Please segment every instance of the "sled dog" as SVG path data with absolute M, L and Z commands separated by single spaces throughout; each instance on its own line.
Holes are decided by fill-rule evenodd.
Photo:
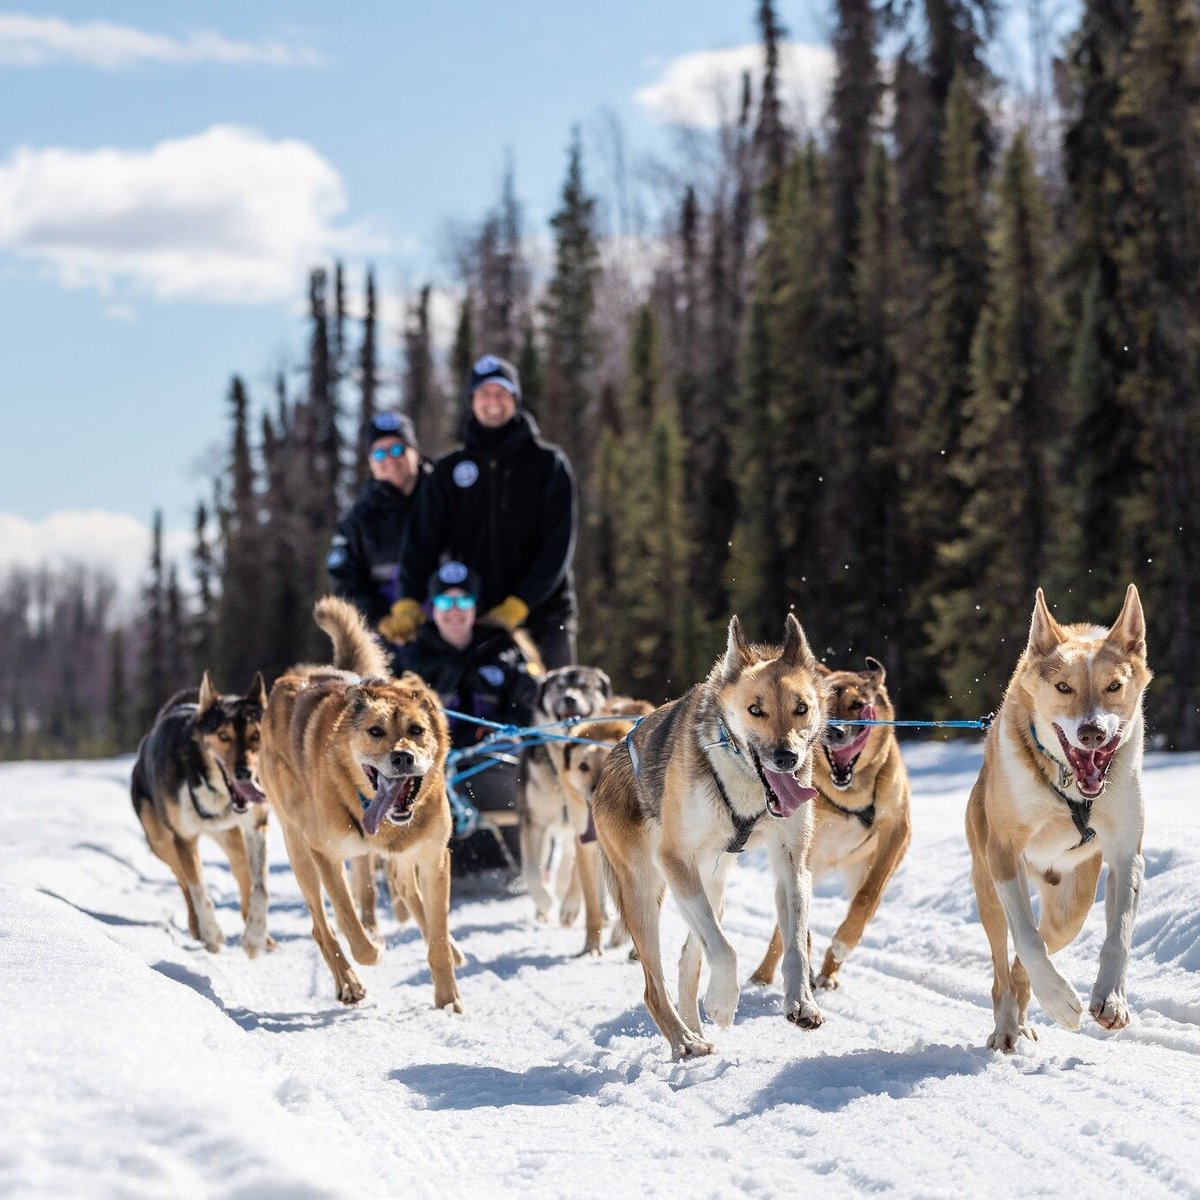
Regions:
M 215 953 L 225 941 L 202 875 L 198 839 L 206 833 L 223 846 L 239 889 L 241 914 L 245 924 L 242 946 L 251 958 L 272 944 L 267 933 L 266 798 L 257 783 L 257 763 L 266 692 L 261 674 L 257 674 L 245 697 L 218 694 L 207 671 L 198 690 L 179 692 L 162 707 L 152 728 L 139 745 L 131 780 L 131 801 L 153 851 L 174 873 L 187 905 L 189 933 Z
M 676 1058 L 712 1051 L 701 1029 L 698 996 L 703 955 L 712 968 L 704 1002 L 708 1017 L 722 1028 L 732 1023 L 739 999 L 736 953 L 720 926 L 726 877 L 736 854 L 748 846 L 765 845 L 776 877 L 776 906 L 783 937 L 784 1012 L 788 1020 L 804 1028 L 818 1027 L 824 1019 L 814 1000 L 810 978 L 808 925 L 811 888 L 806 858 L 813 829 L 813 758 L 823 729 L 827 707 L 826 687 L 799 622 L 789 613 L 783 647 L 749 645 L 735 616 L 730 623 L 726 650 L 705 681 L 646 717 L 606 760 L 593 800 L 594 824 L 611 874 L 610 882 L 645 974 L 646 1005 Z M 666 885 L 670 887 L 690 930 L 680 960 L 678 1010 L 666 992 L 659 939 L 660 907 Z
M 1141 769 L 1143 752 L 1142 695 L 1152 675 L 1147 666 L 1145 621 L 1137 589 L 1130 583 L 1120 614 L 1111 628 L 1082 624 L 1060 625 L 1038 589 L 1027 643 L 985 742 L 985 760 L 968 802 L 966 829 L 979 912 L 990 946 L 994 972 L 992 992 L 995 1026 L 987 1045 L 1005 1052 L 1013 1052 L 1020 1037 L 1037 1038 L 1026 1017 L 1031 991 L 1050 1018 L 1065 1028 L 1078 1029 L 1083 1007 L 1071 983 L 1055 968 L 1050 956 L 1075 939 L 1095 898 L 1102 861 L 1109 865 L 1105 901 L 1107 930 L 1088 1010 L 1104 1029 L 1119 1029 L 1127 1025 L 1126 973 L 1134 916 L 1143 878 Z M 1041 919 L 1035 926 L 1028 885 L 1031 876 L 1041 898 Z M 1009 966 L 1008 934 L 1016 955 Z
M 575 834 L 569 819 L 567 802 L 557 762 L 551 757 L 547 744 L 528 748 L 522 756 L 521 789 L 518 807 L 522 875 L 528 892 L 534 902 L 537 921 L 548 921 L 566 892 L 573 873 Z M 533 714 L 534 725 L 546 725 L 580 717 L 591 717 L 600 712 L 613 693 L 608 675 L 598 668 L 577 665 L 560 668 L 546 674 L 540 684 Z M 553 732 L 568 733 L 566 725 L 558 725 Z
M 379 961 L 381 944 L 365 930 L 343 870 L 343 860 L 363 860 L 368 875 L 372 853 L 399 859 L 388 880 L 404 885 L 403 899 L 425 934 L 436 1006 L 462 1011 L 454 975 L 455 949 L 448 933 L 450 812 L 445 792 L 445 765 L 449 747 L 448 728 L 436 696 L 414 673 L 395 679 L 388 678 L 386 658 L 355 608 L 337 597 L 318 600 L 314 616 L 333 643 L 334 667 L 297 666 L 274 683 L 267 705 L 260 768 L 266 790 L 280 817 L 291 864 L 313 921 L 313 936 L 333 976 L 338 999 L 347 1005 L 360 1001 L 366 993 L 327 920 L 321 892 L 327 894 L 355 961 L 369 965 Z
M 829 722 L 815 760 L 813 782 L 819 794 L 815 804 L 815 824 L 808 862 L 814 881 L 834 872 L 842 875 L 851 896 L 849 911 L 834 935 L 816 982 L 817 988 L 832 989 L 839 986 L 839 971 L 848 954 L 857 946 L 910 842 L 910 785 L 894 730 L 888 726 L 858 727 L 838 724 L 850 720 L 895 720 L 894 711 L 885 686 L 886 670 L 880 661 L 867 656 L 865 671 L 831 671 L 819 665 L 831 692 Z M 783 945 L 777 926 L 765 956 L 750 980 L 764 985 L 772 982 Z

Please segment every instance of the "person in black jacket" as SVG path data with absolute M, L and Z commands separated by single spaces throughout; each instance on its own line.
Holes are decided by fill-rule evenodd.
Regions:
M 326 561 L 332 592 L 356 605 L 373 628 L 385 617 L 400 594 L 398 586 L 399 563 L 405 529 L 424 481 L 432 471 L 432 465 L 420 459 L 413 424 L 405 414 L 385 410 L 364 423 L 361 433 L 362 450 L 367 456 L 371 476 L 351 509 L 337 526 Z
M 538 686 L 519 647 L 504 627 L 476 620 L 476 598 L 482 590 L 480 577 L 461 562 L 451 560 L 441 563 L 428 585 L 432 620 L 422 625 L 410 641 L 398 649 L 394 657 L 394 672 L 414 671 L 437 692 L 444 708 L 499 723 L 526 726 L 531 723 Z M 496 831 L 475 830 L 476 810 L 486 813 L 516 809 L 518 767 L 509 747 L 508 761 L 467 755 L 460 757 L 455 769 L 467 769 L 485 762 L 490 764 L 451 789 L 451 806 L 459 839 L 452 848 L 457 870 L 504 866 L 506 858 L 496 843 Z M 491 728 L 448 715 L 453 748 L 466 750 L 494 732 Z
M 476 361 L 468 382 L 470 409 L 463 424 L 463 447 L 440 458 L 420 495 L 408 530 L 400 568 L 400 597 L 379 628 L 393 641 L 404 642 L 414 634 L 426 616 L 417 598 L 443 555 L 462 562 L 483 577 L 478 603 L 488 619 L 511 630 L 524 626 L 549 670 L 575 662 L 576 601 L 571 570 L 576 530 L 576 498 L 573 474 L 565 453 L 542 440 L 533 417 L 520 409 L 520 381 L 514 365 L 491 354 Z

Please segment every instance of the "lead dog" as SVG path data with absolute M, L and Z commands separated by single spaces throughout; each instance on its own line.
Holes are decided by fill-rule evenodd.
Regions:
M 819 793 L 809 865 L 815 881 L 831 873 L 841 873 L 851 895 L 849 911 L 834 935 L 816 982 L 817 988 L 832 989 L 839 987 L 839 971 L 847 956 L 858 944 L 911 840 L 910 785 L 894 730 L 889 726 L 858 727 L 841 725 L 840 721 L 867 720 L 893 721 L 896 716 L 885 686 L 886 672 L 880 661 L 868 656 L 865 671 L 830 671 L 820 667 L 832 694 L 830 715 L 820 754 L 815 757 L 814 784 Z M 751 982 L 771 984 L 783 946 L 777 926 L 770 945 Z
M 174 873 L 187 905 L 189 933 L 215 953 L 225 941 L 202 875 L 198 839 L 207 833 L 223 847 L 238 886 L 245 929 L 242 946 L 251 958 L 272 943 L 267 935 L 266 799 L 256 782 L 256 768 L 266 691 L 261 674 L 257 674 L 246 696 L 219 695 L 206 671 L 198 691 L 181 691 L 162 707 L 151 730 L 140 742 L 131 779 L 131 801 L 152 850 Z
M 735 854 L 748 846 L 765 845 L 776 877 L 776 905 L 784 940 L 785 1017 L 803 1028 L 816 1028 L 824 1019 L 813 998 L 808 960 L 810 881 L 806 860 L 813 824 L 812 760 L 824 723 L 827 705 L 825 686 L 799 622 L 789 613 L 783 647 L 748 645 L 735 616 L 730 623 L 726 650 L 703 683 L 646 717 L 606 761 L 593 801 L 596 831 L 610 869 L 612 889 L 644 970 L 646 1004 L 675 1058 L 712 1052 L 702 1033 L 698 997 L 703 954 L 712 967 L 704 1004 L 709 1018 L 722 1028 L 732 1023 L 739 999 L 736 953 L 720 926 L 726 878 Z M 671 1003 L 664 981 L 659 934 L 660 905 L 669 885 L 690 930 L 680 958 L 679 1009 Z
M 995 1027 L 987 1045 L 1009 1053 L 1020 1037 L 1037 1038 L 1026 1017 L 1031 990 L 1053 1021 L 1068 1029 L 1079 1028 L 1083 1007 L 1071 983 L 1053 966 L 1050 956 L 1075 939 L 1093 902 L 1102 861 L 1110 866 L 1105 899 L 1107 930 L 1088 1010 L 1103 1028 L 1118 1029 L 1127 1025 L 1126 971 L 1134 917 L 1143 876 L 1141 767 L 1143 750 L 1142 695 L 1152 675 L 1147 666 L 1145 621 L 1137 589 L 1130 583 L 1121 612 L 1110 629 L 1086 624 L 1059 625 L 1038 589 L 1028 643 L 1006 691 L 997 720 L 987 735 L 983 766 L 968 803 L 966 827 L 979 912 L 991 947 Z M 1042 918 L 1036 926 L 1028 892 L 1031 875 L 1041 898 Z M 1008 933 L 1016 953 L 1009 968 Z
M 333 642 L 335 669 L 298 666 L 277 680 L 269 695 L 260 770 L 271 802 L 280 815 L 291 864 L 313 921 L 313 936 L 333 976 L 339 1001 L 353 1005 L 366 993 L 327 920 L 321 891 L 327 893 L 355 960 L 369 965 L 379 961 L 381 945 L 364 927 L 347 882 L 342 862 L 379 854 L 396 857 L 400 869 L 388 875 L 404 885 L 406 906 L 418 915 L 409 886 L 421 897 L 419 908 L 434 985 L 434 1005 L 462 1011 L 454 975 L 454 950 L 448 933 L 450 812 L 445 790 L 445 765 L 449 747 L 448 727 L 435 694 L 414 674 L 388 679 L 386 658 L 355 608 L 334 596 L 317 602 L 314 617 Z

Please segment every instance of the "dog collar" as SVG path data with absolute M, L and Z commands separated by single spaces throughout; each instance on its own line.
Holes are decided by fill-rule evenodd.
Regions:
M 1059 782 L 1057 786 L 1047 779 L 1047 785 L 1068 805 L 1072 819 L 1082 838 L 1072 849 L 1076 849 L 1088 844 L 1096 838 L 1096 831 L 1090 827 L 1090 817 L 1093 803 L 1092 799 L 1076 800 L 1061 789 L 1073 786 L 1074 775 L 1070 768 L 1045 748 L 1037 737 L 1035 726 L 1031 718 L 1029 725 L 1029 733 L 1038 751 L 1059 768 Z
M 861 822 L 865 829 L 870 830 L 873 826 L 876 815 L 876 796 L 878 784 L 878 778 L 876 778 L 873 789 L 871 803 L 861 808 L 851 808 L 841 805 L 823 792 L 819 793 L 823 800 L 842 815 L 855 818 Z

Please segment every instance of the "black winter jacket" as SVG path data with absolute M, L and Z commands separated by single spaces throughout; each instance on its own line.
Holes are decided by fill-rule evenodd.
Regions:
M 421 627 L 413 639 L 395 652 L 393 671 L 414 670 L 437 693 L 445 707 L 493 721 L 525 726 L 530 723 L 538 685 L 528 671 L 526 660 L 507 630 L 477 622 L 471 641 L 461 652 L 444 640 L 431 620 Z M 492 731 L 486 727 L 451 719 L 451 737 L 454 748 L 468 747 Z
M 415 488 L 411 495 L 406 495 L 389 483 L 371 478 L 363 488 L 353 506 L 337 527 L 326 562 L 332 591 L 355 605 L 373 627 L 389 611 L 392 603 L 401 596 L 397 580 L 405 530 L 416 503 L 432 472 L 432 464 L 423 460 L 419 469 Z
M 514 594 L 530 609 L 530 621 L 549 615 L 561 619 L 575 615 L 576 607 L 571 567 L 577 518 L 574 476 L 564 451 L 541 440 L 536 422 L 525 412 L 519 410 L 513 420 L 498 430 L 486 429 L 470 416 L 464 426 L 464 447 L 438 459 L 427 485 L 422 488 L 408 531 L 400 569 L 400 594 L 419 599 L 425 597 L 428 580 L 444 556 L 460 560 L 479 573 L 484 583 L 478 605 L 483 613 Z

